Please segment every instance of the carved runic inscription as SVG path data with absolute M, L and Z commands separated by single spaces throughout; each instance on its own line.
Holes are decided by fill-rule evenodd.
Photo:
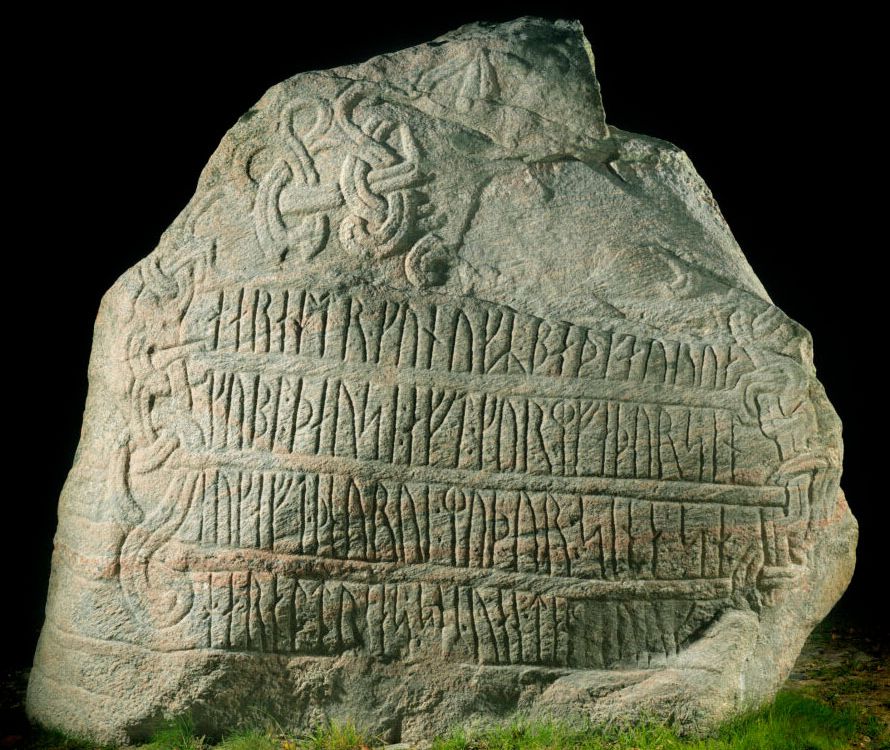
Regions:
M 207 272 L 187 294 L 168 356 L 134 358 L 142 383 L 156 383 L 146 408 L 143 385 L 134 390 L 135 435 L 128 487 L 138 494 L 139 472 L 163 472 L 169 487 L 166 497 L 130 531 L 121 553 L 121 582 L 135 617 L 152 629 L 175 629 L 183 647 L 326 655 L 357 649 L 382 658 L 427 656 L 482 663 L 593 667 L 646 663 L 676 655 L 714 616 L 741 601 L 763 601 L 794 576 L 808 522 L 816 516 L 828 462 L 810 452 L 799 428 L 789 441 L 786 427 L 807 417 L 795 407 L 795 372 L 785 359 L 736 343 L 669 340 L 548 320 L 475 299 L 428 301 L 369 290 L 346 293 L 280 282 L 242 286 L 215 282 Z M 775 467 L 748 466 L 738 446 L 753 439 L 774 445 Z M 299 190 L 314 190 L 311 178 Z
M 128 530 L 120 551 L 120 581 L 125 603 L 148 641 L 157 633 L 177 647 L 329 656 L 353 650 L 382 658 L 443 658 L 460 662 L 583 668 L 649 664 L 674 657 L 726 609 L 769 604 L 806 564 L 807 534 L 825 513 L 837 469 L 821 450 L 805 372 L 790 356 L 757 345 L 786 326 L 780 315 L 739 310 L 726 323 L 730 334 L 713 340 L 637 334 L 618 322 L 598 327 L 542 317 L 476 298 L 413 291 L 436 284 L 428 260 L 451 251 L 436 234 L 421 147 L 405 114 L 362 83 L 351 82 L 332 97 L 294 98 L 278 111 L 276 150 L 246 167 L 256 187 L 251 219 L 259 247 L 275 271 L 269 281 L 236 281 L 216 266 L 216 242 L 202 238 L 196 224 L 217 198 L 212 192 L 186 221 L 187 245 L 144 262 L 126 340 L 130 424 L 109 467 L 109 491 L 117 494 Z M 334 241 L 348 256 L 377 262 L 403 255 L 401 289 L 353 283 L 346 289 L 310 282 L 302 271 Z M 476 55 L 419 84 L 470 107 L 500 90 L 487 55 Z

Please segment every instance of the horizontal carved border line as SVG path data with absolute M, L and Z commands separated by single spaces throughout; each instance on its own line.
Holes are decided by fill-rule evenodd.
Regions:
M 682 480 L 657 480 L 640 478 L 512 474 L 426 466 L 397 465 L 382 461 L 362 460 L 341 456 L 319 456 L 270 453 L 266 451 L 209 451 L 201 452 L 178 450 L 172 457 L 171 468 L 202 469 L 215 466 L 254 471 L 280 470 L 340 474 L 367 480 L 391 480 L 480 489 L 549 492 L 579 495 L 617 496 L 632 500 L 683 503 L 719 504 L 752 507 L 785 507 L 787 503 L 786 489 L 780 486 L 738 485 L 693 482 Z
M 335 580 L 368 585 L 410 583 L 427 583 L 518 590 L 532 594 L 561 596 L 570 599 L 601 600 L 715 600 L 727 598 L 732 592 L 732 581 L 728 578 L 676 580 L 664 579 L 624 580 L 592 580 L 538 575 L 491 569 L 445 568 L 432 563 L 412 564 L 322 558 L 312 555 L 297 555 L 259 550 L 235 550 L 173 542 L 164 549 L 165 564 L 183 572 L 222 573 L 241 572 L 282 574 L 317 580 Z

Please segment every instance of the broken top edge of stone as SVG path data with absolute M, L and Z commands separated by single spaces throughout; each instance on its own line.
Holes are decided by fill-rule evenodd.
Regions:
M 582 128 L 587 137 L 596 140 L 609 137 L 596 74 L 592 49 L 579 20 L 567 19 L 552 20 L 534 16 L 523 16 L 504 22 L 478 21 L 465 24 L 430 40 L 405 48 L 376 55 L 362 62 L 347 64 L 319 72 L 350 77 L 358 74 L 372 82 L 400 85 L 415 93 L 424 93 L 422 74 L 434 70 L 446 60 L 463 60 L 465 65 L 494 72 L 495 81 L 502 74 L 505 85 L 488 86 L 489 90 L 476 92 L 475 99 L 536 114 L 551 122 L 586 123 Z M 489 65 L 489 56 L 498 58 L 493 67 Z
M 439 36 L 434 41 L 466 40 L 496 37 L 514 41 L 529 31 L 539 31 L 563 33 L 567 36 L 576 36 L 586 41 L 582 23 L 577 19 L 559 19 L 553 20 L 537 16 L 525 15 L 506 21 L 477 21 L 469 22 Z
M 532 34 L 536 33 L 562 37 L 565 42 L 575 42 L 583 53 L 586 64 L 584 71 L 596 82 L 595 59 L 590 41 L 586 36 L 583 25 L 579 19 L 560 19 L 552 20 L 536 16 L 521 16 L 509 21 L 501 22 L 478 21 L 465 24 L 434 39 L 432 43 L 441 42 L 502 39 L 508 46 L 527 43 L 535 38 Z

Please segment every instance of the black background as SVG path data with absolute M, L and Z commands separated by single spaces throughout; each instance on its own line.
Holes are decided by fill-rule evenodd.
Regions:
M 713 192 L 741 247 L 776 304 L 813 333 L 817 371 L 844 423 L 845 465 L 842 483 L 861 528 L 858 568 L 843 605 L 876 616 L 873 594 L 887 591 L 885 459 L 870 429 L 887 423 L 883 357 L 888 348 L 885 326 L 884 233 L 875 230 L 887 208 L 872 181 L 882 170 L 884 127 L 877 115 L 885 86 L 871 78 L 878 55 L 869 34 L 875 23 L 852 8 L 804 15 L 749 6 L 721 12 L 514 3 L 506 13 L 479 6 L 471 12 L 412 10 L 376 3 L 357 15 L 336 4 L 310 15 L 259 4 L 185 23 L 180 14 L 141 13 L 128 19 L 76 12 L 39 19 L 6 35 L 26 41 L 24 58 L 6 68 L 7 138 L 5 177 L 15 196 L 5 219 L 22 237 L 6 247 L 7 376 L 11 376 L 2 411 L 13 446 L 6 454 L 2 550 L 5 663 L 29 665 L 43 616 L 58 496 L 76 448 L 86 393 L 86 373 L 93 323 L 101 296 L 119 275 L 153 249 L 159 236 L 192 195 L 200 170 L 228 128 L 272 85 L 298 72 L 350 63 L 428 40 L 470 20 L 505 20 L 522 14 L 580 18 L 592 43 L 608 121 L 618 127 L 663 138 L 685 149 Z

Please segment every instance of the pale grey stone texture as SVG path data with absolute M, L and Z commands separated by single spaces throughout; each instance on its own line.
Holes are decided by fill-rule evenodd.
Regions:
M 578 23 L 525 20 L 467 26 L 429 43 L 352 66 L 297 75 L 269 90 L 228 132 L 201 175 L 195 195 L 149 256 L 125 273 L 104 297 L 97 317 L 82 438 L 60 502 L 47 617 L 29 686 L 28 709 L 36 721 L 111 742 L 143 738 L 163 716 L 191 712 L 202 731 L 218 732 L 261 711 L 296 729 L 347 716 L 391 742 L 425 740 L 455 724 L 523 714 L 609 721 L 656 716 L 694 732 L 770 698 L 786 676 L 808 633 L 844 591 L 853 570 L 857 527 L 839 488 L 842 457 L 840 424 L 814 374 L 809 333 L 773 306 L 685 153 L 668 143 L 607 126 L 588 44 Z

